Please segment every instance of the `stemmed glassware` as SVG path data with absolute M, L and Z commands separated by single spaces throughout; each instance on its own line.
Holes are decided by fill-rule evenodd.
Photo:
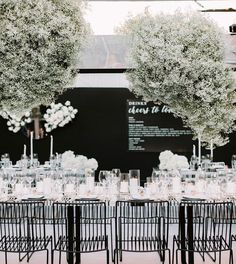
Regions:
M 231 161 L 231 165 L 232 169 L 236 170 L 236 155 L 232 155 Z
M 111 170 L 113 171 L 110 172 L 112 172 L 114 176 L 119 177 L 120 177 L 121 172 L 120 169 L 115 168 Z
M 20 163 L 20 167 L 23 169 L 27 169 L 29 165 L 29 160 L 27 156 L 23 154 L 22 153 Z
M 2 154 L 1 157 L 1 163 L 3 168 L 7 168 L 11 166 L 12 164 L 11 160 L 10 162 L 10 157 L 8 153 L 4 153 L 6 154 Z
M 32 192 L 32 188 L 36 186 L 36 172 L 33 170 L 29 170 L 27 174 L 26 175 L 26 180 L 28 184 L 29 188 L 29 192 Z
M 108 178 L 109 172 L 110 171 L 102 170 L 99 172 L 99 181 L 102 185 L 106 185 L 106 182 Z
M 55 170 L 57 166 L 57 162 L 56 155 L 52 155 L 51 157 L 50 155 L 49 165 L 50 163 L 50 168 L 51 170 Z

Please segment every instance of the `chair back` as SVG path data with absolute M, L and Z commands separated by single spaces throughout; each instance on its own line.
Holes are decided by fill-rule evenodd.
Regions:
M 135 200 L 133 201 L 118 201 L 116 204 L 116 235 L 117 239 L 116 244 L 117 248 L 121 250 L 134 251 L 154 251 L 158 249 L 166 249 L 168 246 L 169 222 L 169 203 L 166 201 L 155 201 Z
M 179 210 L 180 214 L 179 225 L 179 235 L 183 238 L 186 234 L 184 233 L 191 231 L 191 235 L 194 240 L 199 240 L 203 241 L 216 240 L 223 238 L 228 244 L 230 243 L 231 233 L 232 220 L 233 204 L 230 202 L 215 202 L 193 201 L 185 201 L 180 203 L 180 207 Z
M 53 220 L 54 246 L 61 240 L 65 241 L 65 245 L 64 250 L 77 251 L 88 251 L 86 252 L 100 250 L 107 248 L 106 221 L 106 206 L 104 202 L 93 201 L 84 202 L 58 203 L 53 203 Z
M 0 237 L 3 238 L 3 237 L 11 239 L 23 239 L 27 238 L 29 240 L 33 240 L 37 238 L 45 238 L 46 236 L 45 224 L 44 209 L 44 202 L 0 202 Z

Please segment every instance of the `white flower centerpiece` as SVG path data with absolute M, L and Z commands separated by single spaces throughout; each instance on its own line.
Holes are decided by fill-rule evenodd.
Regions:
M 184 156 L 175 154 L 168 150 L 167 150 L 160 153 L 159 158 L 160 162 L 159 167 L 160 170 L 164 170 L 167 171 L 167 175 L 172 177 L 170 179 L 172 183 L 171 185 L 173 193 L 177 194 L 181 193 L 182 188 L 181 185 L 181 170 L 184 170 L 189 169 L 189 164 L 187 158 Z
M 175 154 L 168 150 L 167 150 L 160 153 L 159 158 L 160 162 L 159 167 L 160 170 L 176 170 L 187 169 L 189 168 L 189 164 L 187 158 L 184 156 Z
M 73 151 L 69 150 L 67 151 L 66 151 L 62 154 L 61 165 L 63 169 L 72 170 L 77 170 L 80 174 L 84 175 L 85 173 L 85 171 L 95 171 L 98 167 L 98 162 L 93 158 L 88 159 L 86 156 L 80 155 L 75 155 Z

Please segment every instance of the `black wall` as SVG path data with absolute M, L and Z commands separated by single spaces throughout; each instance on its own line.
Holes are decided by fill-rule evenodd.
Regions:
M 127 131 L 126 100 L 135 97 L 125 88 L 116 89 L 100 88 L 77 88 L 70 90 L 61 96 L 58 101 L 63 102 L 70 100 L 73 107 L 78 108 L 78 113 L 73 121 L 64 127 L 56 129 L 51 133 L 54 137 L 54 152 L 62 153 L 67 150 L 73 150 L 76 154 L 80 154 L 97 159 L 99 166 L 98 170 L 106 169 L 119 168 L 125 172 L 133 168 L 137 168 L 141 169 L 141 177 L 144 178 L 151 175 L 152 167 L 158 166 L 159 161 L 158 159 L 159 153 L 151 153 L 145 152 L 141 153 L 135 152 L 128 152 Z M 14 162 L 19 159 L 23 151 L 23 144 L 27 144 L 27 149 L 29 152 L 29 139 L 24 136 L 21 132 L 15 134 L 9 131 L 6 124 L 6 120 L 0 118 L 0 154 L 9 153 L 11 158 Z M 225 161 L 229 166 L 232 154 L 236 153 L 236 133 L 232 134 L 230 143 L 223 147 L 217 148 L 214 152 L 214 161 Z M 50 136 L 44 139 L 38 140 L 34 140 L 34 152 L 38 153 L 40 161 L 43 162 L 49 158 L 49 154 Z M 180 153 L 189 157 L 192 153 Z

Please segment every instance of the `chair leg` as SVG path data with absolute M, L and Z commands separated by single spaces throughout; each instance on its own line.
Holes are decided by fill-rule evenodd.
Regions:
M 51 264 L 54 264 L 54 252 L 55 251 L 51 250 Z
M 112 262 L 115 263 L 115 248 L 113 251 L 113 257 Z
M 47 248 L 46 251 L 46 263 L 49 264 L 48 261 L 49 263 L 49 252 Z
M 231 259 L 231 264 L 233 264 L 233 252 L 231 248 L 230 253 L 230 257 L 229 264 Z
M 169 264 L 171 264 L 171 254 L 170 249 L 166 249 L 168 250 L 169 262 Z
M 61 264 L 61 251 L 59 251 L 59 264 Z
M 106 256 L 107 264 L 109 264 L 109 250 L 106 251 Z
M 160 254 L 160 259 L 161 259 L 161 261 L 164 264 L 165 261 L 165 251 L 163 249 L 162 254 Z M 160 252 L 161 253 L 161 252 Z
M 7 264 L 7 251 L 5 251 L 5 264 Z
M 221 264 L 221 249 L 219 252 L 219 264 Z
M 174 264 L 174 260 L 175 246 L 175 241 L 173 241 L 173 245 L 172 258 L 172 264 Z

